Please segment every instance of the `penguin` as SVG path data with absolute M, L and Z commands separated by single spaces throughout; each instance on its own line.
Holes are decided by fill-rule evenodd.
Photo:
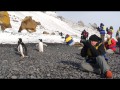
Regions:
M 25 44 L 23 43 L 21 38 L 19 38 L 18 43 L 18 47 L 17 45 L 18 51 L 21 55 L 22 58 L 27 57 L 28 57 L 27 54 L 27 48 Z
M 43 43 L 42 39 L 39 39 L 39 43 L 35 46 L 38 47 L 39 52 L 44 52 L 44 50 L 43 45 L 48 46 L 44 43 Z

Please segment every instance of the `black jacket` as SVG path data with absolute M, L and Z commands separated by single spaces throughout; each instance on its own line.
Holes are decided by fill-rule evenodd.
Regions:
M 81 51 L 81 56 L 84 57 L 88 56 L 88 52 L 87 54 L 88 49 L 89 49 L 92 55 L 92 57 L 96 57 L 100 55 L 104 55 L 105 53 L 105 49 L 103 44 L 101 44 L 98 48 L 97 50 L 94 46 L 91 45 L 89 41 L 86 41 L 84 44 L 84 46 Z M 102 42 L 98 42 L 97 45 L 98 45 Z

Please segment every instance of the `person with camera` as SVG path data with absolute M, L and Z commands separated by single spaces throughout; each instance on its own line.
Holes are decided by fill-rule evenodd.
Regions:
M 91 35 L 88 41 L 87 41 L 83 43 L 84 45 L 84 46 L 81 51 L 81 56 L 85 58 L 85 60 L 81 63 L 81 67 L 83 71 L 84 70 L 86 71 L 99 73 L 102 77 L 104 76 L 106 78 L 112 78 L 112 73 L 108 64 L 106 60 L 105 61 L 105 56 L 104 56 L 106 52 L 105 49 L 103 42 L 102 44 L 102 39 L 96 35 L 94 34 L 95 35 Z

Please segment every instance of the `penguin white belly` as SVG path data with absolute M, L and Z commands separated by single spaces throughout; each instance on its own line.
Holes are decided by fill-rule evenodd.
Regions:
M 21 44 L 18 46 L 18 53 L 19 51 L 22 56 L 23 57 L 24 57 L 23 48 Z
M 41 42 L 40 41 L 38 46 L 39 48 L 39 52 L 43 52 L 43 43 Z

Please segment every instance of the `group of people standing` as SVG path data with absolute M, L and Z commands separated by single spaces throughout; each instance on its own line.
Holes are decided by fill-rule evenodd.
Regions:
M 117 29 L 116 36 L 117 42 L 112 36 L 114 32 L 114 30 L 112 26 L 109 27 L 111 28 L 106 28 L 102 22 L 100 25 L 101 26 L 96 29 L 100 32 L 100 37 L 99 37 L 96 35 L 95 34 L 90 36 L 88 40 L 82 40 L 83 39 L 81 35 L 81 40 L 83 44 L 84 44 L 84 46 L 81 51 L 81 56 L 85 58 L 85 59 L 81 64 L 82 69 L 87 71 L 94 72 L 101 74 L 101 76 L 103 76 L 107 78 L 112 78 L 113 76 L 112 71 L 111 71 L 109 66 L 108 64 L 108 60 L 110 60 L 106 57 L 106 53 L 110 54 L 114 54 L 116 52 L 116 48 L 118 45 L 119 51 L 118 53 L 120 54 L 120 26 L 118 31 Z M 82 31 L 85 32 L 85 31 L 86 30 Z M 106 37 L 106 41 L 105 39 Z
M 102 22 L 100 25 L 101 26 L 96 29 L 100 32 L 100 38 L 101 38 L 104 45 L 105 45 L 106 51 L 108 53 L 115 53 L 116 52 L 116 48 L 118 45 L 119 51 L 118 53 L 120 54 L 120 26 L 116 33 L 116 41 L 115 38 L 112 37 L 112 36 L 114 32 L 113 26 L 111 26 L 108 28 L 109 27 L 106 28 Z M 83 30 L 83 32 L 81 34 L 81 39 L 80 43 L 85 41 L 89 39 L 88 38 L 89 33 L 85 30 Z
M 107 50 L 107 53 L 115 53 L 116 52 L 116 48 L 118 46 L 119 49 L 119 52 L 118 53 L 120 54 L 120 26 L 119 29 L 117 30 L 117 32 L 116 32 L 116 37 L 114 39 L 112 35 L 113 35 L 114 32 L 113 26 L 110 26 L 110 28 L 107 27 L 107 29 L 103 23 L 100 24 L 100 27 L 97 28 L 100 33 L 102 39 L 102 41 L 104 44 L 105 45 L 106 49 L 109 49 Z M 107 40 L 105 40 L 105 36 L 106 36 Z M 106 30 L 107 34 L 105 33 Z M 116 40 L 115 39 L 116 38 Z M 116 41 L 116 40 L 118 40 Z

